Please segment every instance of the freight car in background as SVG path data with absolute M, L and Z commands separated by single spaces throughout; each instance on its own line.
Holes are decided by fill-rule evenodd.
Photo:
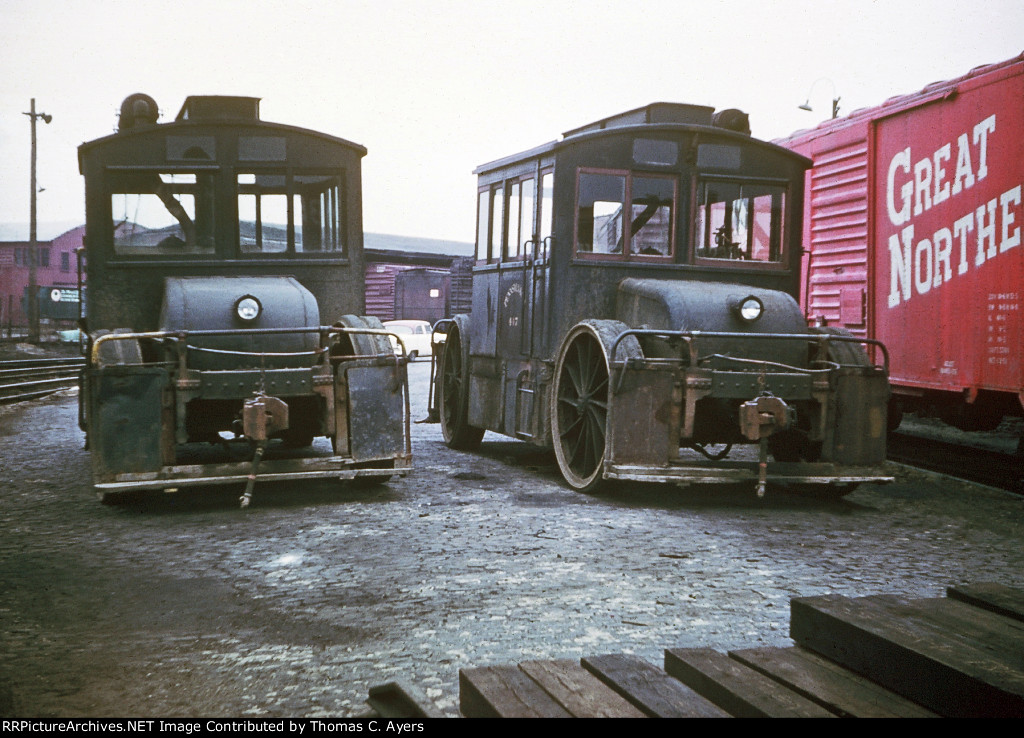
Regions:
M 1023 55 L 1004 62 L 977 68 L 957 79 L 941 82 L 775 142 L 813 159 L 805 187 L 803 304 L 810 320 L 880 340 L 891 350 L 891 428 L 898 424 L 903 410 L 936 416 L 966 431 L 996 428 L 1005 415 L 1022 415 L 1024 383 L 1021 349 L 1024 329 L 1024 269 L 1022 186 L 1024 182 L 1024 59 Z

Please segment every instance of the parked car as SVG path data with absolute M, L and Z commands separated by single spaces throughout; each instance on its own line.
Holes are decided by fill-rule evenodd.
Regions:
M 429 357 L 432 353 L 431 341 L 432 327 L 429 322 L 421 320 L 394 320 L 383 322 L 384 328 L 398 335 L 405 348 L 405 353 L 411 361 L 419 357 Z M 394 336 L 390 337 L 396 354 L 401 354 L 401 348 Z

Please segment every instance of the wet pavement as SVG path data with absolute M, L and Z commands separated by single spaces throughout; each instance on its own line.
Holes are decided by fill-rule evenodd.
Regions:
M 788 644 L 789 598 L 823 594 L 941 597 L 949 585 L 987 580 L 1024 587 L 1024 498 L 894 466 L 896 484 L 862 488 L 840 501 L 820 501 L 770 489 L 763 500 L 746 491 L 623 484 L 600 496 L 579 495 L 562 485 L 552 455 L 488 433 L 478 454 L 447 450 L 437 425 L 413 425 L 414 471 L 409 477 L 364 490 L 332 481 L 257 486 L 251 508 L 239 510 L 237 488 L 155 495 L 121 506 L 100 505 L 90 487 L 88 457 L 77 423 L 77 398 L 72 393 L 0 410 L 0 713 L 20 716 L 339 717 L 363 714 L 369 686 L 395 680 L 414 685 L 447 714 L 457 714 L 458 668 L 615 652 L 632 652 L 660 664 L 664 647 L 744 648 Z M 425 416 L 428 361 L 410 367 L 414 420 Z

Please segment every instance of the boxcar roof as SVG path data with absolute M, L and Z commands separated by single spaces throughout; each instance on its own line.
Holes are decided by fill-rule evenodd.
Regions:
M 966 74 L 953 79 L 933 82 L 916 92 L 894 96 L 875 106 L 857 109 L 848 115 L 840 118 L 827 120 L 812 128 L 798 130 L 786 136 L 772 141 L 785 146 L 795 141 L 804 141 L 824 135 L 853 124 L 886 117 L 917 106 L 955 94 L 960 86 L 999 73 L 1012 73 L 1014 66 L 1024 66 L 1024 53 L 1018 56 L 1001 62 L 978 66 Z

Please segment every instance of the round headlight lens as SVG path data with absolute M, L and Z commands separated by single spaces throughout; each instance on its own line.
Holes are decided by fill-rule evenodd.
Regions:
M 762 315 L 764 311 L 764 305 L 760 299 L 752 295 L 739 300 L 732 301 L 730 306 L 738 318 L 746 322 L 753 322 L 759 319 Z
M 258 300 L 254 297 L 250 296 L 246 296 L 236 302 L 236 313 L 241 320 L 248 322 L 256 319 L 259 315 L 261 311 L 261 306 Z
M 746 320 L 751 321 L 758 319 L 761 315 L 763 310 L 763 306 L 760 301 L 755 298 L 747 298 L 740 307 L 741 316 Z

